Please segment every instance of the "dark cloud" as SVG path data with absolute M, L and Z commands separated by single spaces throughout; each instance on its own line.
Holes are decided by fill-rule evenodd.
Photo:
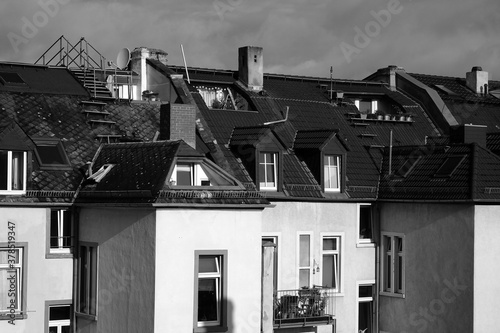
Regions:
M 364 30 L 367 24 L 375 20 L 372 13 L 386 10 L 389 4 L 399 0 L 376 0 L 368 2 L 360 0 L 327 1 L 321 0 L 302 1 L 298 0 L 168 0 L 43 0 L 31 1 L 4 0 L 0 5 L 0 60 L 34 62 L 59 36 L 64 35 L 76 43 L 83 36 L 107 57 L 113 59 L 122 47 L 148 46 L 163 49 L 169 53 L 169 61 L 174 64 L 183 64 L 179 45 L 183 43 L 188 64 L 193 66 L 235 69 L 237 65 L 237 48 L 244 45 L 264 46 L 265 70 L 271 72 L 316 76 L 328 76 L 330 66 L 334 66 L 335 77 L 360 79 L 382 67 L 392 64 L 400 65 L 413 72 L 462 76 L 474 65 L 480 65 L 494 77 L 500 78 L 499 58 L 500 4 L 497 0 L 400 0 L 401 12 L 391 16 L 390 22 L 347 60 L 341 47 L 342 42 L 353 46 L 357 28 Z M 57 3 L 57 13 L 47 14 L 41 4 Z M 36 33 L 25 36 L 26 25 L 35 24 Z

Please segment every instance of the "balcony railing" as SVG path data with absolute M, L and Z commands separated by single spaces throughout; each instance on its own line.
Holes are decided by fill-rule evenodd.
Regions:
M 301 327 L 306 326 L 329 325 L 334 323 L 335 313 L 335 291 L 331 288 L 316 288 L 292 290 L 278 290 L 274 296 L 274 328 L 287 327 Z

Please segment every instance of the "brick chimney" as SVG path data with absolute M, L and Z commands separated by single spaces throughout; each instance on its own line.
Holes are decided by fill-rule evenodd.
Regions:
M 467 87 L 471 89 L 478 94 L 484 95 L 488 93 L 488 72 L 482 70 L 481 66 L 474 66 L 471 71 L 466 73 L 466 83 Z
M 261 91 L 263 88 L 263 51 L 262 47 L 248 46 L 239 48 L 238 58 L 239 70 L 239 80 L 246 86 L 248 90 L 257 91 Z
M 194 149 L 196 149 L 196 125 L 195 121 L 196 115 L 196 110 L 194 105 L 186 104 L 175 104 L 170 103 L 166 104 L 162 104 L 160 108 L 160 131 L 159 140 L 183 140 Z

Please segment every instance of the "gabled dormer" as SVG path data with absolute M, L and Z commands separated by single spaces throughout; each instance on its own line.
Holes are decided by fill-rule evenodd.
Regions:
M 240 158 L 246 169 L 252 178 L 258 190 L 262 191 L 281 192 L 283 187 L 283 154 L 285 147 L 270 128 L 266 126 L 257 126 L 255 127 L 238 127 L 234 128 L 229 141 L 229 147 L 238 158 Z
M 345 188 L 346 174 L 347 147 L 339 137 L 337 130 L 308 130 L 306 131 L 297 131 L 293 147 L 295 152 L 300 159 L 305 162 L 320 185 L 325 194 L 332 193 L 343 193 Z
M 24 194 L 29 187 L 31 170 L 32 153 L 35 147 L 32 141 L 14 120 L 0 121 L 0 195 L 19 195 Z

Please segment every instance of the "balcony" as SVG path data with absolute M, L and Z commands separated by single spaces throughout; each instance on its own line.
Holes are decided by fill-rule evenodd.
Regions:
M 274 296 L 274 328 L 299 327 L 326 325 L 333 325 L 335 318 L 335 291 L 331 288 L 316 288 L 292 290 L 278 290 Z

